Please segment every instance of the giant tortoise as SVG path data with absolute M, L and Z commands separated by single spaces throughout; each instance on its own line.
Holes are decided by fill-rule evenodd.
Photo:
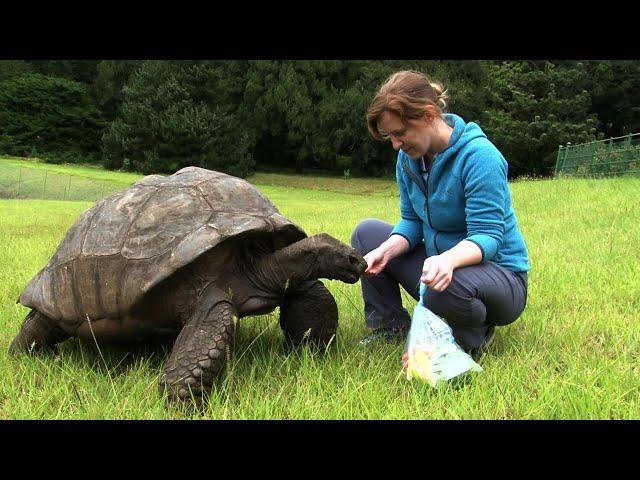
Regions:
M 280 306 L 280 325 L 288 342 L 297 346 L 304 341 L 326 346 L 336 331 L 338 320 L 337 306 L 331 292 L 317 279 L 324 278 L 356 283 L 367 264 L 356 250 L 326 234 L 309 236 L 299 227 L 281 215 L 276 207 L 250 183 L 226 174 L 195 167 L 186 167 L 169 176 L 149 175 L 124 190 L 107 197 L 83 213 L 70 229 L 47 265 L 33 278 L 17 300 L 31 310 L 10 347 L 11 352 L 43 350 L 73 336 L 92 341 L 115 342 L 169 337 L 175 341 L 160 382 L 160 389 L 171 400 L 205 400 L 216 380 L 221 376 L 231 351 L 239 317 L 269 313 Z

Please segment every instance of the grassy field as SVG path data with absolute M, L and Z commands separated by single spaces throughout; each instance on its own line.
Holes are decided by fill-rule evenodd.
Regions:
M 101 168 L 85 166 L 48 164 L 35 159 L 3 158 L 0 161 L 0 198 L 12 198 L 23 199 L 28 198 L 47 199 L 82 200 L 96 201 L 133 183 L 141 175 L 107 171 Z
M 180 418 L 253 419 L 640 419 L 640 322 L 640 265 L 638 254 L 640 239 L 640 178 L 518 181 L 511 184 L 515 207 L 532 261 L 528 307 L 517 323 L 498 329 L 495 342 L 481 361 L 484 371 L 462 388 L 434 390 L 429 385 L 407 381 L 400 373 L 401 345 L 357 346 L 365 331 L 360 286 L 325 281 L 337 299 L 341 321 L 334 347 L 322 356 L 304 349 L 292 354 L 283 348 L 277 313 L 243 319 L 234 356 L 227 373 L 204 414 L 196 414 L 163 405 L 156 386 L 169 350 L 165 345 L 133 351 L 101 347 L 102 357 L 94 346 L 72 339 L 63 343 L 57 355 L 9 357 L 6 351 L 28 310 L 14 302 L 31 277 L 44 266 L 77 216 L 94 202 L 32 199 L 0 199 L 0 371 L 0 419 L 157 419 Z M 249 179 L 277 205 L 282 213 L 311 233 L 326 232 L 348 243 L 354 226 L 363 218 L 374 217 L 394 223 L 398 214 L 398 197 L 393 181 L 289 176 L 263 173 Z M 0 160 L 0 169 L 38 168 L 123 185 L 130 184 L 140 176 L 83 168 L 42 165 L 16 160 Z M 405 305 L 411 310 L 415 302 L 405 295 Z

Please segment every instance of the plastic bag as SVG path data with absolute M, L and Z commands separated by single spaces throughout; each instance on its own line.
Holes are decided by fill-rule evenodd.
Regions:
M 483 370 L 455 341 L 450 327 L 444 320 L 425 307 L 423 299 L 427 288 L 425 284 L 421 282 L 420 289 L 420 300 L 414 310 L 411 325 L 405 346 L 405 351 L 408 355 L 406 374 L 407 379 L 415 378 L 429 382 L 432 386 L 437 387 L 442 383 L 470 371 L 475 371 L 479 372 Z

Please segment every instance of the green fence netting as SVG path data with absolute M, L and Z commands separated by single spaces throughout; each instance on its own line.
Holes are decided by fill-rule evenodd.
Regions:
M 634 174 L 640 174 L 640 133 L 630 135 L 603 140 L 573 145 L 569 143 L 565 146 L 559 145 L 555 170 L 555 176 L 601 177 Z
M 18 167 L 0 162 L 0 198 L 11 199 L 23 199 L 27 198 L 81 201 L 97 201 L 112 193 L 125 188 L 131 184 L 114 181 L 100 180 L 76 175 L 59 173 L 48 170 L 25 167 Z

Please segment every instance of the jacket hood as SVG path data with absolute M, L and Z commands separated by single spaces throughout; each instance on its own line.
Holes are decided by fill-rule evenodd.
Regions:
M 476 123 L 472 122 L 466 123 L 460 116 L 453 114 L 445 114 L 444 119 L 447 124 L 453 128 L 453 130 L 447 148 L 438 155 L 442 157 L 448 157 L 455 154 L 469 142 L 477 138 L 487 138 L 486 135 Z

